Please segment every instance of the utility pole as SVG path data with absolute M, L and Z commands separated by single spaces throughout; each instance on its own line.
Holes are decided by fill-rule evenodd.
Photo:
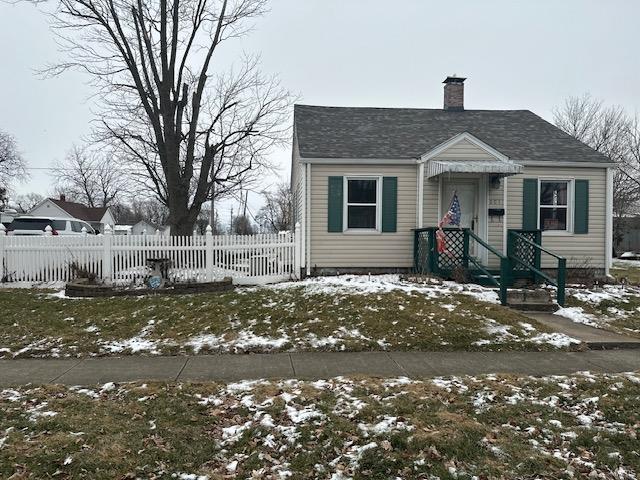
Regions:
M 243 216 L 246 217 L 247 206 L 248 198 L 249 191 L 247 191 L 245 196 L 243 208 Z

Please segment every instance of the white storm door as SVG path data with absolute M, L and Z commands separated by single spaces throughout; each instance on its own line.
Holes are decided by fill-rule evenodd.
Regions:
M 441 203 L 442 207 L 442 217 L 449 209 L 454 193 L 457 193 L 461 211 L 461 217 L 460 226 L 472 230 L 477 236 L 479 233 L 478 210 L 478 183 L 471 180 L 467 181 L 459 180 L 443 180 Z M 475 242 L 470 242 L 470 255 L 476 255 Z

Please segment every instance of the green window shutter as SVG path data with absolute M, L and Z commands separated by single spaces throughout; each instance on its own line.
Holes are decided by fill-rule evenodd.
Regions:
M 330 176 L 328 179 L 328 232 L 343 232 L 343 176 Z
M 382 232 L 397 232 L 397 177 L 383 177 L 382 200 Z
M 588 234 L 589 203 L 589 180 L 575 180 L 575 192 L 574 221 L 574 233 L 579 234 Z
M 522 228 L 525 230 L 536 230 L 538 227 L 538 179 L 532 178 L 525 178 L 523 181 L 523 200 L 522 210 L 523 214 L 522 221 Z

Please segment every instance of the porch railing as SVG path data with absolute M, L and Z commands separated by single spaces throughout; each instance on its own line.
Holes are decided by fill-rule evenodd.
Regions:
M 563 307 L 565 299 L 566 259 L 542 247 L 541 242 L 542 238 L 540 230 L 508 230 L 507 256 L 503 254 L 480 238 L 468 228 L 443 227 L 445 240 L 442 252 L 438 249 L 436 232 L 438 227 L 427 227 L 414 230 L 414 271 L 418 273 L 428 273 L 447 278 L 454 276 L 457 268 L 461 269 L 475 281 L 484 281 L 499 288 L 500 301 L 503 305 L 507 303 L 507 289 L 516 278 L 530 278 L 535 284 L 543 280 L 557 287 L 557 303 Z M 498 259 L 499 270 L 492 269 L 482 263 L 479 258 L 470 254 L 470 246 L 473 242 Z M 556 277 L 552 277 L 541 268 L 541 258 L 543 253 L 554 257 L 558 263 Z
M 477 258 L 470 256 L 469 259 L 474 265 L 479 270 L 484 274 L 489 281 L 499 288 L 500 294 L 500 298 L 502 305 L 507 305 L 507 289 L 512 283 L 510 264 L 508 257 L 504 255 L 490 245 L 485 242 L 469 229 L 467 234 L 479 245 L 485 248 L 490 253 L 498 258 L 500 267 L 500 272 L 498 277 L 495 276 L 479 262 Z
M 517 273 L 522 272 L 526 275 L 530 275 L 534 283 L 538 283 L 540 279 L 544 279 L 549 284 L 556 286 L 557 290 L 556 301 L 560 306 L 564 306 L 565 302 L 566 264 L 566 259 L 548 250 L 541 246 L 541 230 L 508 230 L 507 254 L 512 265 L 512 271 Z M 542 270 L 541 265 L 541 258 L 543 252 L 557 260 L 556 277 L 552 277 Z
M 439 276 L 448 277 L 452 276 L 458 268 L 469 273 L 475 281 L 481 277 L 489 283 L 499 288 L 501 304 L 507 304 L 507 287 L 511 284 L 510 265 L 508 258 L 480 238 L 467 228 L 443 228 L 445 239 L 443 251 L 439 251 L 436 237 L 437 227 L 429 227 L 414 230 L 414 270 L 418 273 L 432 273 Z M 492 272 L 474 256 L 470 255 L 470 245 L 472 241 L 476 243 L 498 258 L 500 267 L 498 276 Z

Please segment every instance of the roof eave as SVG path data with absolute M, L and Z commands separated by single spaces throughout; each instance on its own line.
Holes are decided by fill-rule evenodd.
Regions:
M 420 162 L 420 159 L 416 158 L 367 158 L 345 157 L 304 157 L 300 156 L 300 163 L 319 164 L 381 164 L 404 165 L 414 165 Z

